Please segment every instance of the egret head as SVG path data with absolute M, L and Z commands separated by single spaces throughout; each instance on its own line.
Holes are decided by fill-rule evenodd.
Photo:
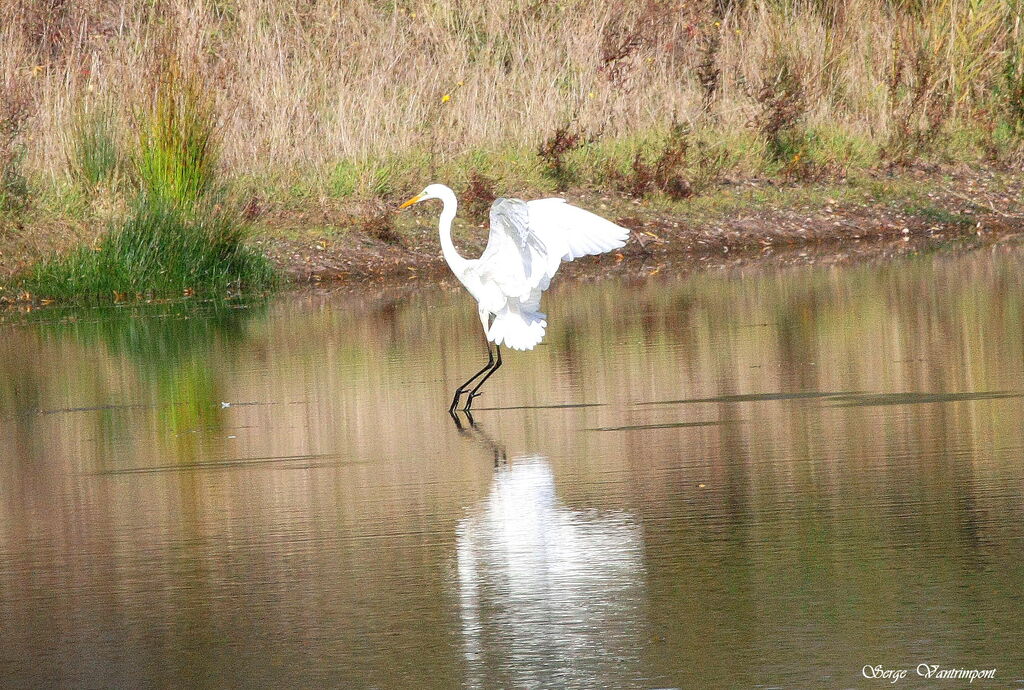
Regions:
M 425 200 L 434 199 L 443 199 L 449 196 L 454 196 L 451 190 L 447 186 L 440 184 L 430 184 L 421 193 L 411 198 L 402 204 L 399 208 L 400 210 Z

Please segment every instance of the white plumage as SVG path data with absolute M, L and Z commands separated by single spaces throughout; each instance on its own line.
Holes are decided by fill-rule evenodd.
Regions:
M 569 204 L 559 197 L 526 202 L 518 199 L 497 199 L 490 210 L 490 229 L 487 246 L 478 260 L 465 259 L 457 253 L 451 239 L 451 226 L 456 214 L 457 200 L 453 191 L 445 185 L 432 184 L 404 204 L 402 208 L 427 199 L 439 199 L 444 203 L 438 227 L 443 255 L 453 272 L 477 301 L 480 317 L 488 344 L 489 364 L 457 390 L 451 409 L 456 408 L 459 396 L 477 376 L 485 375 L 469 395 L 467 410 L 484 380 L 500 366 L 500 347 L 495 347 L 499 357 L 495 365 L 489 342 L 519 350 L 531 350 L 542 340 L 547 326 L 546 315 L 539 311 L 541 295 L 548 288 L 562 261 L 571 261 L 582 256 L 603 253 L 623 246 L 628 238 L 628 230 L 594 214 Z

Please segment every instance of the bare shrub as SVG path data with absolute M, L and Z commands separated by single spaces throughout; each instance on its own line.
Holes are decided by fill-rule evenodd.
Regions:
M 654 192 L 661 192 L 675 200 L 686 198 L 692 195 L 693 191 L 685 170 L 690 143 L 688 127 L 674 122 L 656 158 L 651 162 L 645 161 L 640 151 L 635 155 L 629 176 L 624 180 L 624 190 L 636 197 L 642 197 Z
M 372 208 L 354 222 L 368 235 L 386 244 L 397 245 L 402 244 L 402 238 L 395 227 L 393 209 L 385 208 Z
M 589 137 L 571 121 L 556 128 L 553 134 L 549 137 L 539 146 L 537 153 L 544 165 L 544 172 L 556 185 L 560 191 L 565 190 L 575 179 L 575 174 L 567 160 L 567 156 L 574 151 L 582 148 L 594 139 Z
M 680 6 L 672 0 L 646 0 L 642 3 L 638 3 L 634 12 L 627 11 L 627 7 L 620 6 L 604 29 L 600 47 L 600 62 L 597 72 L 619 89 L 632 89 L 628 77 L 634 59 L 642 52 L 656 51 L 671 32 L 674 25 L 680 18 Z
M 697 80 L 701 88 L 701 100 L 703 113 L 707 114 L 711 112 L 714 103 L 720 93 L 721 85 L 721 69 L 718 61 L 721 48 L 721 22 L 717 21 L 701 36 L 700 58 L 696 68 Z
M 496 184 L 493 179 L 484 175 L 475 169 L 471 174 L 468 183 L 461 196 L 461 203 L 469 220 L 477 224 L 482 224 L 488 220 L 490 208 L 496 197 Z
M 90 10 L 95 10 L 86 3 L 70 2 L 63 0 L 14 0 L 15 14 L 21 21 L 24 35 L 31 50 L 40 61 L 56 60 L 68 52 L 75 40 L 75 35 L 86 19 Z
M 619 189 L 638 198 L 661 192 L 673 200 L 682 200 L 702 193 L 718 183 L 724 173 L 734 162 L 734 156 L 722 144 L 694 134 L 686 125 L 674 122 L 652 161 L 647 161 L 639 151 L 635 156 L 628 174 L 617 176 Z
M 694 195 L 701 194 L 719 184 L 725 172 L 735 165 L 737 161 L 737 154 L 718 141 L 709 141 L 706 137 L 691 137 L 689 177 L 690 186 Z
M 887 82 L 892 122 L 886 153 L 896 164 L 905 164 L 920 156 L 934 153 L 941 147 L 942 137 L 948 122 L 959 115 L 968 122 L 1005 86 L 1014 87 L 1005 78 L 1008 66 L 1013 71 L 1015 51 L 1019 54 L 1020 6 L 1017 0 L 1007 3 L 976 0 L 937 0 L 933 3 L 921 3 L 914 13 L 902 16 L 897 23 Z
M 766 143 L 770 158 L 776 162 L 786 162 L 800 151 L 801 142 L 800 137 L 808 110 L 808 95 L 804 82 L 795 64 L 783 54 L 777 53 L 765 61 L 766 70 L 759 86 L 751 94 L 759 109 L 751 123 Z
M 926 42 L 922 44 L 914 31 L 904 31 L 896 49 L 888 84 L 892 113 L 892 128 L 886 147 L 886 156 L 896 163 L 902 165 L 908 164 L 916 157 L 932 150 L 952 110 L 953 102 L 952 95 L 947 89 L 933 45 Z

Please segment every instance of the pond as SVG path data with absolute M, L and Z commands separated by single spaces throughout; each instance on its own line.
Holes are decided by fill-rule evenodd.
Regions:
M 451 391 L 487 359 L 473 301 L 458 288 L 423 286 L 285 294 L 259 304 L 173 304 L 9 315 L 0 330 L 0 686 L 114 686 L 823 687 L 889 684 L 864 678 L 865 666 L 915 670 L 919 664 L 995 670 L 998 687 L 1024 684 L 1021 622 L 1024 617 L 1024 251 L 993 249 L 848 267 L 743 270 L 562 282 L 545 298 L 550 324 L 546 343 L 529 353 L 510 352 L 468 418 L 447 416 Z

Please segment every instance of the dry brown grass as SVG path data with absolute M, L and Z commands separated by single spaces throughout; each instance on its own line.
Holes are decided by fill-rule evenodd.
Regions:
M 30 106 L 29 94 L 23 80 L 8 74 L 0 82 L 0 215 L 11 214 L 20 210 L 27 202 L 27 189 L 22 168 L 22 163 L 25 153 L 25 144 L 23 140 L 23 131 L 29 116 Z
M 533 151 L 567 121 L 577 130 L 610 138 L 666 129 L 671 121 L 760 134 L 780 157 L 796 125 L 864 136 L 902 157 L 932 145 L 950 121 L 969 121 L 980 112 L 994 113 L 1008 56 L 1020 49 L 1019 4 L 1012 0 L 845 0 L 837 2 L 745 0 L 731 2 L 532 0 L 330 0 L 297 4 L 280 0 L 123 0 L 6 0 L 0 32 L 0 83 L 26 82 L 34 115 L 22 132 L 25 170 L 44 179 L 62 176 L 68 160 L 64 136 L 85 101 L 119 102 L 123 140 L 130 141 L 133 117 L 151 92 L 146 85 L 156 57 L 173 51 L 214 98 L 223 148 L 221 165 L 229 175 L 284 179 L 326 171 L 341 160 L 361 160 L 412 151 L 429 152 L 429 168 L 471 150 L 516 147 Z M 782 83 L 786 93 L 770 92 Z

